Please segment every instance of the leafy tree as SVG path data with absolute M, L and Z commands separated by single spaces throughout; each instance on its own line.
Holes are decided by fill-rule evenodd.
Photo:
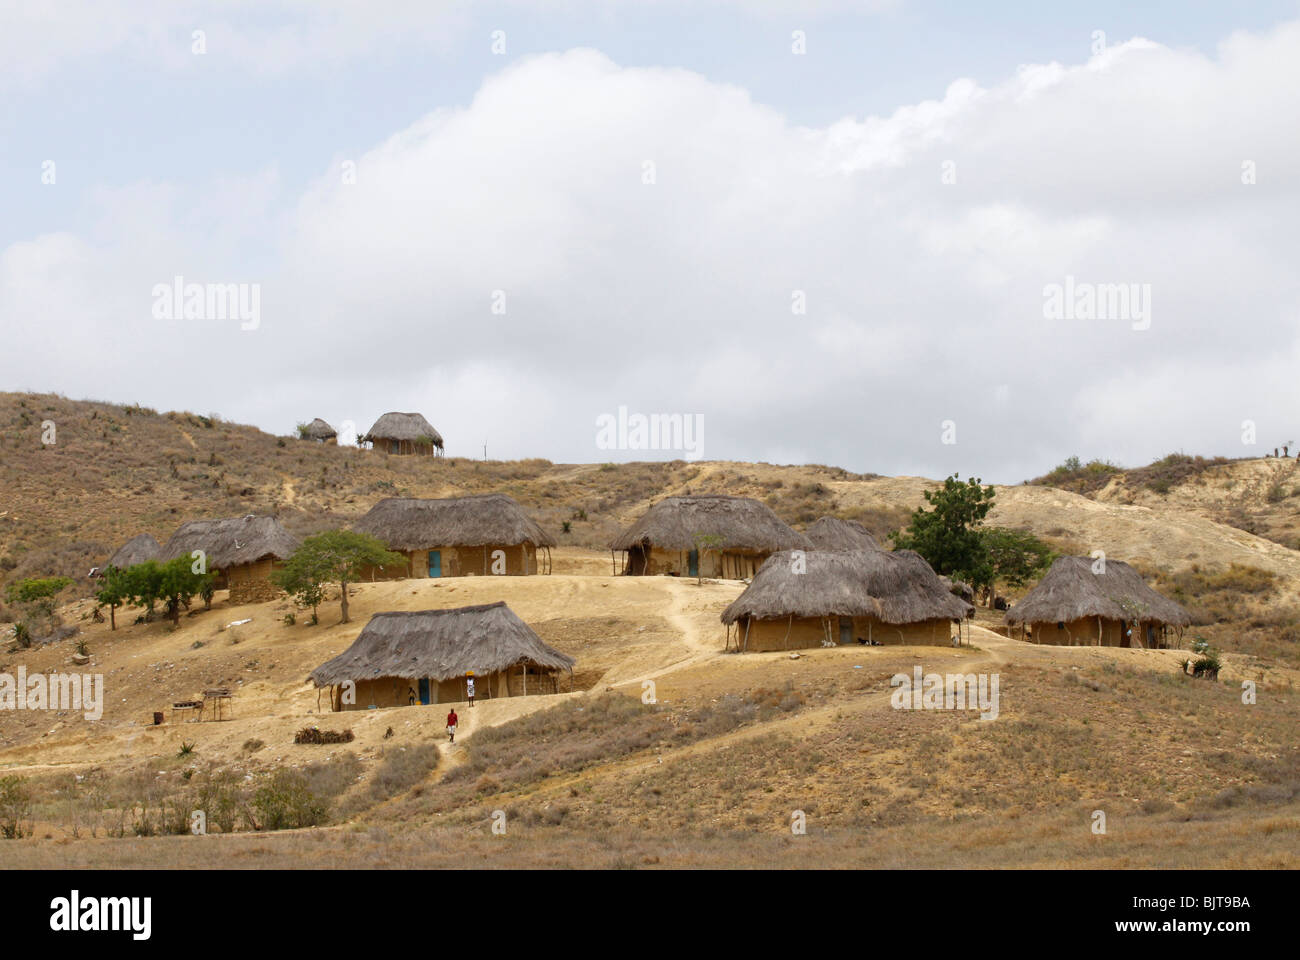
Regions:
M 175 625 L 179 625 L 181 607 L 188 607 L 192 598 L 210 589 L 215 577 L 212 573 L 194 573 L 192 560 L 187 556 L 181 556 L 167 562 L 148 561 L 132 566 L 126 571 L 127 585 L 133 601 L 152 610 L 157 603 L 162 603 L 166 614 Z
M 160 597 L 164 601 L 167 614 L 175 625 L 179 625 L 180 611 L 182 606 L 188 609 L 192 598 L 211 589 L 215 579 L 215 573 L 194 573 L 192 559 L 187 556 L 182 556 L 161 565 Z
M 5 598 L 7 602 L 19 606 L 23 614 L 15 628 L 15 637 L 22 646 L 30 646 L 34 621 L 41 620 L 47 623 L 53 622 L 58 594 L 74 581 L 66 577 L 24 579 L 13 584 L 6 589 Z
M 19 581 L 9 586 L 6 591 L 6 602 L 15 603 L 28 607 L 30 612 L 38 612 L 48 617 L 53 615 L 57 595 L 74 581 L 66 577 L 54 577 L 50 578 L 30 578 Z
M 342 623 L 350 622 L 348 608 L 348 584 L 355 581 L 363 570 L 374 567 L 382 568 L 407 567 L 407 558 L 403 553 L 390 552 L 380 540 L 368 535 L 346 530 L 335 530 L 308 537 L 289 559 L 282 569 L 272 574 L 272 581 L 297 599 L 301 605 L 315 608 L 323 598 L 322 589 L 325 583 L 337 582 L 340 586 Z
M 1031 533 L 997 527 L 986 527 L 981 531 L 991 570 L 991 579 L 987 586 L 991 589 L 999 582 L 1015 587 L 1020 587 L 1046 570 L 1056 556 L 1049 546 Z
M 123 571 L 125 582 L 124 586 L 132 603 L 146 607 L 146 619 L 151 621 L 156 605 L 162 596 L 162 573 L 158 561 L 149 560 L 132 566 Z
M 281 570 L 274 571 L 270 576 L 273 582 L 291 596 L 299 607 L 312 609 L 312 624 L 319 623 L 317 608 L 324 599 L 324 586 L 334 577 L 330 564 L 319 562 L 319 556 L 309 562 L 309 557 L 302 557 L 295 563 L 292 557 Z
M 976 585 L 987 584 L 992 576 L 992 566 L 981 528 L 985 518 L 993 506 L 995 495 L 993 486 L 981 486 L 979 478 L 972 478 L 962 483 L 955 474 L 945 479 L 941 488 L 923 493 L 931 509 L 919 508 L 912 513 L 907 530 L 890 534 L 896 548 L 916 550 L 940 575 L 955 576 Z
M 109 606 L 111 629 L 116 630 L 115 617 L 115 610 L 133 598 L 129 568 L 121 569 L 114 566 L 108 566 L 103 570 L 100 588 L 94 596 L 99 604 Z

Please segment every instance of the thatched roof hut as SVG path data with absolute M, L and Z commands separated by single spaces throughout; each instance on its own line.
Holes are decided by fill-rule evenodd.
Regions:
M 1090 557 L 1066 556 L 1057 559 L 1039 583 L 1006 613 L 1007 624 L 1068 623 L 1095 618 L 1128 622 L 1151 622 L 1175 626 L 1185 626 L 1191 623 L 1191 615 L 1184 607 L 1151 589 L 1128 563 L 1107 558 L 1104 562 L 1104 572 L 1093 573 L 1094 560 Z
M 697 533 L 720 537 L 726 547 L 768 552 L 785 549 L 812 549 L 809 540 L 782 522 L 768 506 L 753 498 L 725 495 L 669 496 L 655 504 L 635 523 L 611 542 L 611 549 L 624 550 L 646 544 L 670 550 L 693 549 Z
M 380 613 L 373 616 L 349 648 L 312 671 L 308 679 L 318 688 L 354 683 L 360 699 L 353 706 L 363 708 L 368 700 L 378 706 L 398 706 L 409 702 L 444 703 L 464 700 L 464 679 L 472 672 L 481 698 L 527 694 L 531 672 L 533 693 L 546 692 L 543 678 L 558 692 L 557 673 L 571 670 L 577 660 L 545 644 L 502 600 L 495 603 L 440 610 Z M 334 710 L 347 708 L 337 690 L 330 695 Z
M 355 531 L 368 534 L 386 542 L 392 550 L 406 551 L 449 546 L 510 546 L 526 543 L 544 547 L 556 546 L 556 540 L 529 517 L 514 499 L 503 493 L 440 499 L 388 498 L 380 501 L 352 526 Z
M 161 549 L 160 560 L 167 561 L 201 550 L 206 554 L 209 569 L 224 570 L 265 560 L 287 560 L 300 545 L 298 539 L 287 532 L 274 517 L 249 515 L 237 518 L 191 521 L 181 525 Z
M 444 445 L 442 436 L 421 414 L 413 412 L 389 412 L 381 416 L 364 436 L 360 438 L 361 442 L 370 442 L 378 448 L 383 445 L 393 453 L 406 453 L 417 452 L 425 445 L 442 453 Z
M 868 550 L 881 550 L 880 545 L 861 523 L 830 516 L 826 516 L 817 520 L 806 529 L 805 534 L 816 550 L 838 552 Z
M 634 575 L 655 574 L 716 576 L 741 579 L 750 578 L 769 554 L 782 549 L 813 549 L 810 540 L 781 521 L 768 506 L 752 498 L 724 495 L 669 496 L 655 504 L 635 523 L 611 542 L 610 550 L 628 552 L 623 571 Z M 701 552 L 698 537 L 711 537 L 715 540 Z
M 148 534 L 139 534 L 129 540 L 110 557 L 104 567 L 111 566 L 120 569 L 125 569 L 134 565 L 159 558 L 162 548 L 155 538 Z
M 321 418 L 314 418 L 301 432 L 301 438 L 321 442 L 337 438 L 337 433 L 334 428 Z
M 721 614 L 722 622 L 729 625 L 744 617 L 765 620 L 794 618 L 871 617 L 888 624 L 906 624 L 938 619 L 962 619 L 972 606 L 949 592 L 926 561 L 912 550 L 835 552 L 818 550 L 805 554 L 799 564 L 792 550 L 775 553 L 761 567 L 750 586 Z

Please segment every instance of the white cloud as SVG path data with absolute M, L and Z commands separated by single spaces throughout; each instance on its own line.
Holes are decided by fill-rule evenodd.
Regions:
M 15 320 L 18 343 L 38 358 L 0 357 L 4 382 L 67 392 L 210 410 L 284 429 L 327 410 L 365 425 L 385 409 L 422 409 L 457 453 L 526 456 L 595 461 L 594 415 L 617 409 L 704 414 L 707 458 L 759 458 L 783 452 L 860 469 L 937 475 L 956 468 L 1014 482 L 1071 453 L 1136 460 L 1182 449 L 1233 452 L 1240 405 L 1295 409 L 1287 372 L 1296 348 L 1299 243 L 1283 213 L 1296 207 L 1300 128 L 1283 120 L 1300 114 L 1300 24 L 1228 39 L 1215 59 L 1142 41 L 1113 47 L 1086 65 L 1031 67 L 986 90 L 959 79 L 941 100 L 815 129 L 796 126 L 743 91 L 682 70 L 624 68 L 586 49 L 527 59 L 490 78 L 467 108 L 434 112 L 357 158 L 357 184 L 343 184 L 337 159 L 295 197 L 273 170 L 196 195 L 162 183 L 104 195 L 108 231 L 39 237 L 0 254 L 0 315 Z M 197 281 L 262 283 L 264 320 L 258 332 L 179 322 L 164 330 L 148 317 L 150 287 L 179 273 Z M 1154 294 L 1151 330 L 1135 331 L 1127 321 L 1045 321 L 1042 288 L 1069 275 L 1093 283 L 1150 283 Z M 940 444 L 940 422 L 957 420 L 959 444 Z M 1259 183 L 1240 183 L 1241 160 L 1258 162 Z M 807 315 L 791 313 L 793 291 L 806 294 Z M 940 181 L 944 162 L 955 161 L 956 184 Z M 505 291 L 506 314 L 492 313 L 494 291 Z

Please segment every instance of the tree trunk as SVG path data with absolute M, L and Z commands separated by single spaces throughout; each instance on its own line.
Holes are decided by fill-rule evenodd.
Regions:
M 348 594 L 347 587 L 349 586 L 346 579 L 341 580 L 341 593 L 342 623 L 346 623 L 350 622 L 349 617 Z
M 110 616 L 111 630 L 116 630 L 115 620 L 115 616 L 116 604 L 110 604 Z

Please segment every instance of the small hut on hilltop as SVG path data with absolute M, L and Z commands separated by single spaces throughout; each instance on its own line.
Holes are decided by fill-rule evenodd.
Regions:
M 611 551 L 622 551 L 621 573 L 633 575 L 705 576 L 726 579 L 752 578 L 766 559 L 780 549 L 813 549 L 810 540 L 781 521 L 768 506 L 752 498 L 724 495 L 670 496 L 652 506 L 638 521 L 611 542 Z M 701 549 L 701 536 L 714 539 Z
M 840 552 L 866 550 L 881 550 L 880 545 L 864 526 L 858 522 L 825 515 L 806 528 L 805 534 L 816 550 Z
M 274 517 L 249 515 L 241 518 L 192 521 L 182 524 L 162 548 L 159 560 L 168 561 L 180 556 L 192 556 L 195 551 L 204 551 L 208 571 L 217 573 L 216 588 L 230 590 L 229 601 L 234 604 L 267 601 L 277 596 L 280 592 L 269 579 L 271 572 L 280 567 L 300 545 L 299 540 L 287 532 Z
M 389 498 L 381 501 L 352 526 L 354 530 L 383 540 L 391 550 L 408 554 L 408 567 L 404 570 L 372 571 L 372 579 L 399 576 L 438 578 L 472 575 L 527 575 L 550 571 L 550 548 L 556 545 L 556 540 L 529 517 L 514 499 L 501 493 L 442 499 Z
M 1128 563 L 1111 559 L 1095 560 L 1091 557 L 1067 556 L 1058 558 L 1039 583 L 1006 613 L 1005 620 L 1011 626 L 1029 627 L 1032 641 L 1039 644 L 1092 645 L 1153 648 L 1171 645 L 1167 627 L 1182 628 L 1191 623 L 1191 615 L 1184 607 L 1151 589 Z
M 490 604 L 439 610 L 379 613 L 373 616 L 349 648 L 312 671 L 308 679 L 319 689 L 329 687 L 331 708 L 335 711 L 437 703 L 458 703 L 466 700 L 466 677 L 474 676 L 476 700 L 559 692 L 559 673 L 569 671 L 570 687 L 575 659 L 548 646 L 502 601 Z M 345 684 L 356 684 L 350 703 Z
M 727 647 L 735 644 L 740 651 L 767 651 L 856 643 L 946 645 L 951 642 L 954 620 L 965 619 L 972 606 L 949 592 L 926 561 L 911 550 L 845 552 L 815 551 L 800 555 L 793 551 L 777 552 L 765 562 L 750 585 L 720 616 L 728 631 Z
M 333 427 L 321 418 L 316 418 L 300 430 L 300 439 L 310 440 L 322 443 L 337 444 L 337 433 Z
M 360 440 L 372 444 L 372 449 L 382 450 L 394 455 L 431 454 L 441 456 L 444 450 L 443 436 L 420 414 L 412 412 L 390 412 L 383 414 Z

